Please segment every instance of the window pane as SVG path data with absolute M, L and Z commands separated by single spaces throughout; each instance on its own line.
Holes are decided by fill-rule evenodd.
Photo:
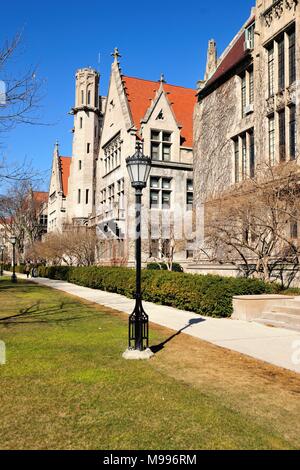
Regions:
M 274 94 L 274 48 L 272 47 L 268 52 L 268 71 L 269 97 L 273 96 Z
M 253 69 L 249 71 L 249 102 L 251 105 L 254 101 L 254 73 Z
M 290 159 L 293 160 L 296 158 L 296 130 L 297 132 L 296 125 L 296 109 L 294 105 L 290 107 L 290 120 L 289 127 L 290 147 Z
M 284 38 L 283 38 L 279 41 L 278 46 L 278 78 L 279 90 L 283 90 L 285 87 L 285 59 L 284 42 Z
M 244 118 L 245 114 L 246 102 L 247 95 L 246 97 L 246 78 L 245 74 L 242 78 L 242 92 L 241 90 L 242 96 L 242 115 Z
M 193 193 L 187 193 L 187 204 L 188 206 L 192 206 L 193 204 Z
M 295 31 L 293 31 L 289 36 L 289 81 L 291 85 L 296 79 L 296 52 L 295 41 L 296 37 L 295 35 Z
M 269 118 L 269 152 L 270 164 L 273 165 L 275 164 L 275 120 L 274 116 L 273 116 Z
M 151 131 L 151 140 L 158 141 L 160 140 L 160 132 L 158 131 Z
M 152 188 L 159 188 L 160 182 L 160 178 L 156 177 L 151 177 L 150 182 L 151 189 Z
M 254 137 L 254 133 L 253 131 L 249 133 L 250 146 L 249 150 L 250 156 L 250 177 L 253 178 L 254 178 L 255 174 L 255 146 Z
M 151 146 L 151 156 L 153 160 L 159 160 L 159 150 L 160 144 L 152 143 Z
M 162 205 L 163 209 L 169 209 L 171 204 L 171 193 L 169 192 L 162 192 Z
M 167 132 L 163 132 L 163 141 L 166 142 L 171 142 L 171 133 Z
M 150 257 L 154 258 L 158 258 L 159 256 L 159 241 L 157 240 L 151 240 Z
M 166 161 L 170 161 L 171 155 L 171 146 L 166 144 L 165 144 L 163 146 L 163 160 Z
M 162 188 L 165 189 L 170 189 L 171 187 L 171 180 L 169 179 L 163 178 L 162 183 Z
M 158 207 L 159 205 L 159 192 L 157 191 L 152 191 L 154 190 L 150 191 L 150 207 L 153 208 Z
M 187 180 L 187 190 L 189 191 L 193 191 L 193 180 L 189 180 L 191 179 Z
M 169 257 L 170 255 L 170 249 L 171 247 L 170 240 L 163 240 L 162 243 L 162 257 Z
M 285 123 L 285 111 L 283 111 L 279 113 L 279 147 L 280 159 L 281 161 L 285 161 L 286 157 L 286 142 Z
M 244 180 L 246 178 L 247 166 L 247 151 L 246 140 L 246 136 L 245 134 L 242 138 L 242 176 Z
M 298 239 L 298 222 L 296 220 L 292 220 L 294 221 L 291 221 L 290 228 L 290 233 L 291 231 L 290 235 L 292 239 Z
M 240 170 L 239 159 L 239 141 L 237 138 L 234 142 L 234 150 L 235 168 L 235 183 L 238 183 L 239 181 L 239 174 Z

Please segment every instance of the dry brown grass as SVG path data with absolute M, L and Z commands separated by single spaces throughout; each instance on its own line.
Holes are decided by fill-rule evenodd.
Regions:
M 287 439 L 295 440 L 300 448 L 300 375 L 254 359 L 236 352 L 222 348 L 184 334 L 181 334 L 173 339 L 155 358 L 155 366 L 162 371 L 175 379 L 191 385 L 210 395 L 214 396 L 230 407 L 259 421 L 263 421 L 267 418 L 276 431 Z M 175 333 L 170 331 L 170 336 Z

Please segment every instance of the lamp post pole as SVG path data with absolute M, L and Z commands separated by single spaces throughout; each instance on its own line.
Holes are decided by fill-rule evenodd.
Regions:
M 13 247 L 13 260 L 12 265 L 13 269 L 13 273 L 11 277 L 11 281 L 14 283 L 17 283 L 17 278 L 15 269 L 16 261 L 16 254 L 15 250 L 16 242 L 16 238 L 17 237 L 13 236 L 10 239 L 10 241 Z
M 151 168 L 151 158 L 144 156 L 141 143 L 137 143 L 135 154 L 131 157 L 127 158 L 126 163 L 132 186 L 135 190 L 135 247 L 136 269 L 136 282 L 135 307 L 133 312 L 129 319 L 129 347 L 122 356 L 126 359 L 148 359 L 154 355 L 149 348 L 149 321 L 148 316 L 145 312 L 142 304 L 141 281 L 142 262 L 141 258 L 142 238 L 142 225 L 141 221 L 142 205 L 142 190 L 146 187 Z
M 2 245 L 0 246 L 1 256 L 1 260 L 0 275 L 3 276 L 4 268 L 4 249 L 5 249 L 4 245 Z
M 142 196 L 142 189 L 136 189 L 135 198 L 135 220 L 136 254 L 136 303 L 134 312 L 131 317 L 131 321 L 129 335 L 129 347 L 139 351 L 143 351 L 149 347 L 149 337 L 148 316 L 144 311 L 142 304 L 141 283 L 141 270 L 142 266 L 141 259 L 141 218 Z

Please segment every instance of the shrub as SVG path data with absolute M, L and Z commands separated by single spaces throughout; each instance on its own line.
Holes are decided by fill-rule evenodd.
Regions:
M 25 266 L 25 265 L 21 264 L 23 265 L 16 265 L 15 268 L 15 272 L 18 273 L 24 274 Z M 11 264 L 4 264 L 3 269 L 6 271 L 12 271 L 12 267 Z
M 233 297 L 237 295 L 257 295 L 267 293 L 273 293 L 278 291 L 278 287 L 273 284 L 267 284 L 259 280 L 242 278 L 224 278 L 220 276 L 187 274 L 165 271 L 148 270 L 142 271 L 142 287 L 144 300 L 193 312 L 202 315 L 214 317 L 230 317 L 233 311 L 232 302 Z M 120 294 L 130 298 L 134 298 L 135 288 L 135 270 L 123 267 L 68 267 L 62 266 L 54 267 L 39 267 L 39 276 L 68 281 L 78 285 Z
M 167 271 L 168 269 L 167 264 L 165 263 L 152 262 L 147 265 L 147 269 L 149 270 L 160 271 Z M 172 271 L 175 272 L 183 272 L 183 270 L 182 266 L 178 263 L 173 263 L 172 267 Z

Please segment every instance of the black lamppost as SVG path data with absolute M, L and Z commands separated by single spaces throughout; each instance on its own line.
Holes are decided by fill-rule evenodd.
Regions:
M 11 277 L 11 281 L 14 283 L 17 283 L 17 278 L 15 270 L 16 258 L 15 254 L 16 238 L 15 236 L 11 236 L 10 239 L 10 241 L 13 247 L 13 260 L 12 265 L 13 269 L 13 273 Z
M 133 312 L 129 319 L 129 349 L 124 353 L 123 357 L 127 359 L 149 359 L 153 354 L 149 348 L 149 323 L 148 316 L 145 312 L 142 305 L 141 284 L 141 226 L 142 191 L 146 187 L 151 168 L 151 158 L 147 157 L 143 154 L 143 147 L 141 142 L 137 142 L 135 154 L 126 160 L 127 167 L 132 187 L 135 189 L 135 221 L 136 253 L 136 282 L 135 307 Z
M 5 247 L 4 245 L 0 245 L 1 259 L 0 275 L 3 276 L 4 266 L 4 253 Z

